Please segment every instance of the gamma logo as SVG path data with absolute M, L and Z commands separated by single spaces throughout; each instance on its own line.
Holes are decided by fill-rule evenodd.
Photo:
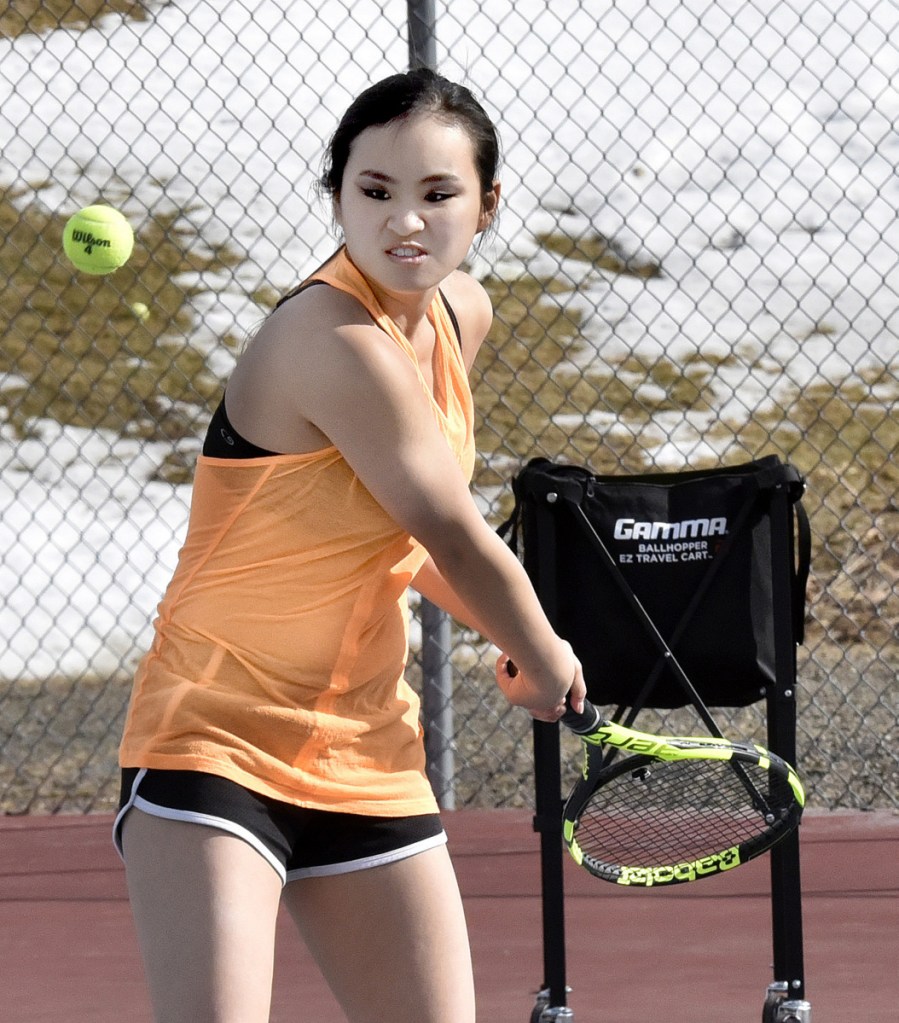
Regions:
M 654 521 L 639 521 L 628 518 L 621 518 L 616 521 L 614 535 L 615 540 L 640 539 L 653 540 L 690 538 L 723 535 L 727 534 L 727 520 L 724 516 L 717 518 L 696 518 L 673 523 Z
M 630 542 L 627 550 L 616 554 L 619 564 L 651 564 L 693 562 L 713 559 L 721 542 L 719 538 L 725 537 L 728 532 L 728 521 L 726 517 L 694 518 L 675 522 L 645 521 L 621 517 L 614 524 L 613 539 L 622 542 Z

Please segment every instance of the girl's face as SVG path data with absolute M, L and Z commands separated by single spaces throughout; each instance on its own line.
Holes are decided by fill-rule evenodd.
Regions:
M 354 140 L 334 208 L 351 259 L 373 284 L 389 293 L 404 294 L 433 290 L 464 261 L 475 235 L 486 228 L 494 217 L 499 197 L 499 184 L 482 196 L 471 139 L 464 129 L 433 115 L 421 114 L 366 129 Z

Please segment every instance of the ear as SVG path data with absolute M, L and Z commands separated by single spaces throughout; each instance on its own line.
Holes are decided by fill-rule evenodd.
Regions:
M 342 215 L 339 192 L 332 199 L 331 205 L 332 207 L 332 217 L 335 225 L 342 230 Z
M 495 218 L 498 211 L 501 191 L 501 187 L 500 182 L 496 181 L 490 190 L 484 194 L 477 229 L 479 233 L 485 231 L 491 224 Z

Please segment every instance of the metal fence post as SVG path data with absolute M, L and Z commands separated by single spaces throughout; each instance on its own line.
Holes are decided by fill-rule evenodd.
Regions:
M 425 67 L 436 68 L 436 17 L 434 0 L 408 0 L 407 8 L 408 14 L 409 68 Z
M 423 690 L 422 694 L 427 772 L 439 805 L 442 809 L 451 810 L 455 808 L 454 778 L 455 774 L 453 701 L 450 659 L 451 627 L 448 614 L 429 601 L 423 599 L 421 605 Z
M 448 614 L 424 598 L 420 610 L 422 633 L 423 706 L 427 771 L 439 805 L 443 809 L 454 809 L 455 803 L 453 782 L 455 772 L 451 666 L 449 656 L 451 641 L 451 627 Z M 436 67 L 436 20 L 434 0 L 408 0 L 409 67 Z

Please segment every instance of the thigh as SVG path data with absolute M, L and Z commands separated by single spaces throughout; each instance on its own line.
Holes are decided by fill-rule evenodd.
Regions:
M 283 899 L 316 961 L 351 1023 L 383 1023 L 387 1020 L 414 1020 L 418 1023 L 474 1023 L 474 996 L 468 937 L 456 877 L 444 845 L 387 865 L 333 876 L 304 878 L 287 884 Z
M 272 866 L 242 839 L 209 826 L 159 818 L 132 808 L 124 820 L 122 836 L 129 896 L 157 1023 L 263 1023 L 268 1020 L 273 966 L 275 925 L 282 883 Z

